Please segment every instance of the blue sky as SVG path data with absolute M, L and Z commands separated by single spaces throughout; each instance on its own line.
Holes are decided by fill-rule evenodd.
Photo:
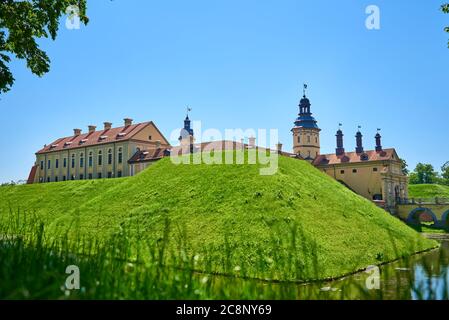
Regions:
M 11 91 L 0 97 L 3 132 L 0 138 L 0 149 L 6 151 L 0 159 L 0 182 L 26 178 L 37 150 L 59 137 L 72 135 L 72 128 L 81 127 L 85 132 L 89 124 L 101 125 L 105 120 L 121 125 L 123 117 L 131 117 L 137 121 L 153 120 L 168 137 L 172 130 L 182 125 L 186 104 L 193 108 L 191 119 L 201 120 L 204 128 L 277 128 L 286 149 L 291 150 L 292 140 L 290 130 L 297 115 L 302 83 L 307 82 L 313 111 L 321 129 L 322 153 L 333 152 L 335 148 L 335 132 L 339 122 L 343 123 L 346 150 L 354 150 L 356 126 L 361 125 L 366 149 L 373 148 L 376 128 L 382 128 L 384 147 L 395 147 L 413 168 L 417 162 L 428 162 L 439 168 L 449 157 L 449 96 L 447 80 L 449 73 L 448 35 L 443 32 L 444 25 L 449 25 L 449 16 L 438 11 L 443 0 L 348 1 L 238 0 L 145 1 L 141 0 L 88 0 L 89 25 L 78 30 L 67 30 L 63 22 L 57 41 L 44 40 L 39 42 L 51 59 L 51 71 L 42 78 L 31 75 L 23 61 L 15 61 L 10 65 L 17 82 Z M 367 30 L 365 8 L 372 3 L 380 8 L 381 30 Z

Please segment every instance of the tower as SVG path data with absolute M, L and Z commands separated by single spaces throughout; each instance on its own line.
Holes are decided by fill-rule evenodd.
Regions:
M 180 136 L 179 138 L 180 144 L 183 149 L 185 149 L 185 148 L 190 151 L 187 152 L 193 153 L 194 149 L 194 140 L 195 142 L 194 136 L 194 132 L 192 128 L 191 127 L 191 122 L 189 118 L 189 112 L 192 110 L 189 108 L 187 108 L 187 113 L 186 117 L 184 121 L 184 126 L 181 130 Z
M 312 161 L 320 154 L 320 132 L 321 130 L 318 126 L 316 121 L 311 112 L 311 104 L 306 95 L 307 84 L 304 84 L 304 93 L 299 105 L 299 115 L 295 122 L 292 130 L 293 136 L 293 152 L 307 160 Z
M 344 144 L 343 139 L 344 135 L 340 127 L 336 134 L 337 146 L 336 150 L 336 154 L 337 156 L 341 156 L 345 154 Z

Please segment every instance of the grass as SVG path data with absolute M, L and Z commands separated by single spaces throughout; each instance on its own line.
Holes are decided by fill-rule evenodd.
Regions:
M 444 251 L 440 251 L 436 261 L 428 256 L 422 259 L 423 269 L 429 280 L 415 282 L 415 274 L 396 271 L 395 267 L 410 267 L 411 261 L 407 258 L 402 260 L 400 264 L 384 267 L 380 277 L 383 290 L 367 290 L 365 285 L 368 275 L 363 273 L 351 278 L 330 283 L 322 282 L 306 286 L 289 283 L 265 282 L 228 277 L 213 276 L 195 272 L 197 261 L 196 257 L 183 254 L 182 242 L 178 243 L 180 251 L 164 250 L 165 246 L 171 235 L 167 232 L 163 240 L 157 243 L 139 243 L 137 259 L 131 252 L 137 248 L 130 240 L 127 230 L 123 230 L 122 237 L 111 237 L 102 243 L 88 239 L 80 239 L 70 242 L 65 236 L 50 241 L 46 237 L 45 226 L 35 217 L 29 216 L 27 225 L 20 225 L 11 220 L 0 225 L 0 233 L 2 237 L 0 241 L 0 299 L 16 300 L 25 299 L 108 299 L 169 300 L 216 299 L 220 300 L 287 299 L 411 299 L 413 296 L 418 299 L 448 299 L 448 282 L 434 283 L 430 279 L 436 276 L 446 280 L 446 274 L 444 270 L 440 273 L 436 272 L 435 264 L 439 266 L 447 265 L 448 261 Z M 65 271 L 68 266 L 75 266 L 79 268 L 80 290 L 68 290 L 65 283 L 68 276 Z M 163 263 L 168 260 L 179 262 L 178 267 L 168 267 Z M 225 251 L 227 257 L 232 257 L 232 251 Z
M 394 260 L 436 246 L 436 242 L 422 238 L 418 233 L 370 202 L 357 195 L 304 161 L 280 157 L 278 173 L 272 176 L 259 176 L 260 165 L 175 165 L 168 159 L 162 160 L 135 177 L 105 180 L 81 181 L 2 187 L 0 194 L 0 221 L 7 225 L 27 226 L 36 219 L 45 225 L 45 248 L 63 237 L 76 244 L 82 239 L 100 243 L 105 251 L 111 241 L 127 243 L 127 259 L 138 259 L 144 243 L 146 251 L 158 247 L 158 255 L 165 258 L 157 264 L 175 268 L 185 268 L 185 261 L 195 260 L 194 271 L 247 278 L 289 281 L 305 281 L 334 278 L 374 265 Z M 155 263 L 155 255 L 145 255 L 144 263 Z M 73 246 L 70 251 L 75 254 L 84 251 L 78 246 Z M 102 255 L 98 248 L 94 255 Z M 160 251 L 171 253 L 164 256 Z
M 422 198 L 428 199 L 431 198 L 437 198 L 435 197 L 449 199 L 449 186 L 434 184 L 422 184 L 420 185 L 409 185 L 409 198 L 417 198 L 415 199 Z

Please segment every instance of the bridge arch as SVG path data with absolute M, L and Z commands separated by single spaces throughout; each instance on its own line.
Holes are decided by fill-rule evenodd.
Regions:
M 431 209 L 423 207 L 419 207 L 421 208 L 416 208 L 412 210 L 409 214 L 407 218 L 407 223 L 412 224 L 420 224 L 419 217 L 421 214 L 426 213 L 430 215 L 433 221 L 435 226 L 439 225 L 439 221 L 435 214 Z M 449 210 L 447 213 L 449 216 Z
M 442 227 L 443 226 L 447 228 L 449 228 L 449 210 L 447 210 L 447 211 L 443 213 L 441 220 Z

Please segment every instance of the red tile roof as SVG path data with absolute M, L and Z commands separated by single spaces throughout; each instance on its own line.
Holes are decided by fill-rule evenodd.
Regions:
M 152 161 L 159 160 L 166 156 L 169 156 L 168 150 L 170 149 L 167 148 L 156 148 L 158 149 L 142 150 L 137 152 L 132 156 L 128 162 L 129 163 L 138 163 Z
M 34 181 L 37 171 L 38 166 L 36 165 L 35 165 L 31 168 L 29 176 L 27 180 L 27 184 L 33 184 L 34 182 Z
M 313 161 L 313 165 L 317 166 L 324 165 L 332 165 L 346 163 L 357 163 L 373 161 L 379 161 L 392 160 L 396 159 L 396 153 L 395 149 L 385 149 L 380 152 L 373 150 L 365 151 L 364 153 L 348 152 L 341 156 L 337 156 L 336 154 L 326 154 L 320 155 Z M 366 160 L 362 160 L 362 155 L 366 155 Z
M 39 154 L 57 151 L 67 150 L 110 143 L 112 142 L 125 141 L 131 139 L 133 136 L 152 122 L 145 122 L 143 123 L 133 124 L 128 126 L 124 126 L 110 129 L 97 131 L 90 133 L 86 133 L 76 136 L 61 138 L 46 146 L 36 153 Z
M 145 150 L 140 151 L 135 154 L 129 161 L 129 163 L 136 163 L 152 161 L 158 160 L 164 157 L 170 156 L 170 154 L 177 155 L 181 155 L 182 146 L 176 146 L 176 147 Z M 214 150 L 215 151 L 238 150 L 242 148 L 248 149 L 248 144 L 243 144 L 235 141 L 223 140 L 222 141 L 202 142 L 204 143 L 194 144 L 194 149 L 197 153 L 200 149 L 201 152 L 210 151 Z M 296 157 L 296 155 L 290 153 L 284 152 L 279 153 L 284 156 L 292 157 Z M 260 147 L 256 148 L 263 150 L 268 150 L 268 149 Z

